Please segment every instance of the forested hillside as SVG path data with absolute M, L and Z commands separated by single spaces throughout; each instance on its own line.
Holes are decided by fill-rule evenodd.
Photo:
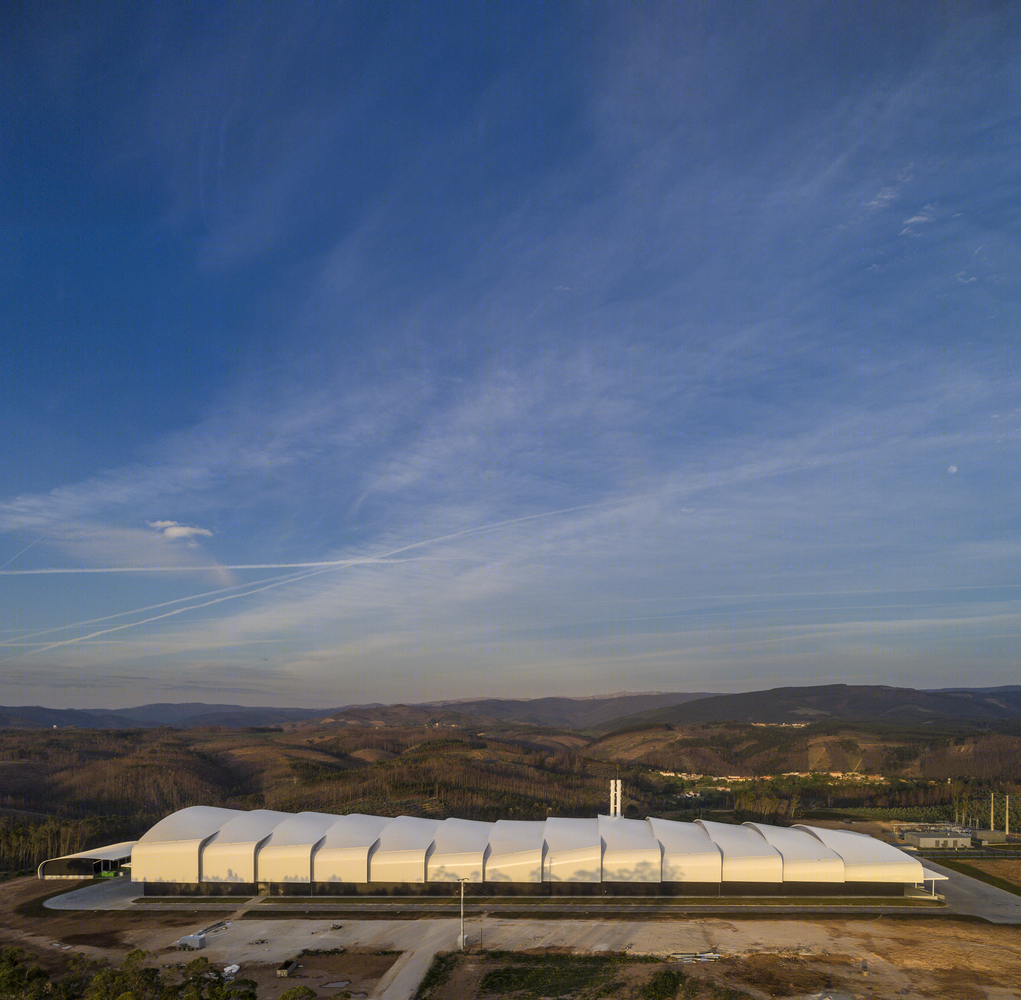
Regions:
M 1021 735 L 1010 731 L 826 723 L 802 727 L 713 724 L 643 726 L 596 737 L 576 732 L 519 726 L 474 729 L 413 726 L 327 726 L 299 730 L 263 729 L 10 730 L 0 732 L 0 870 L 24 870 L 45 858 L 138 836 L 169 812 L 190 805 L 430 816 L 493 820 L 595 815 L 607 809 L 609 777 L 623 778 L 626 815 L 692 819 L 701 814 L 736 820 L 755 817 L 787 823 L 810 809 L 931 807 L 949 818 L 962 803 L 988 796 L 987 788 L 1021 791 Z M 845 772 L 853 778 L 887 775 L 888 783 L 828 779 L 829 772 Z M 728 775 L 760 779 L 729 786 Z M 781 777 L 787 772 L 814 772 L 814 777 Z M 705 776 L 686 779 L 661 772 Z

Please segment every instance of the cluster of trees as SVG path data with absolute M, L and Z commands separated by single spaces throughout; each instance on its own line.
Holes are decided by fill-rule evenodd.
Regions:
M 798 820 L 801 803 L 800 797 L 796 794 L 783 796 L 757 790 L 749 789 L 734 792 L 732 796 L 736 822 L 755 821 L 781 826 L 790 824 Z
M 11 762 L 0 770 L 0 791 L 5 809 L 52 813 L 56 804 L 63 817 L 89 817 L 99 812 L 123 814 L 137 812 L 164 814 L 184 806 L 241 791 L 239 779 L 218 760 L 193 748 L 186 734 L 172 730 L 80 731 L 68 730 L 41 737 L 38 732 L 3 733 L 0 754 Z
M 964 777 L 1021 783 L 1021 741 L 1018 737 L 1004 734 L 989 734 L 976 738 L 955 740 L 929 747 L 919 760 L 919 769 L 921 776 L 934 779 L 960 778 Z
M 731 791 L 705 795 L 688 806 L 688 811 L 733 810 L 733 821 L 755 820 L 783 825 L 827 811 L 880 819 L 899 819 L 912 822 L 949 822 L 956 818 L 973 817 L 984 823 L 988 823 L 990 790 L 1011 793 L 1011 828 L 1021 830 L 1021 786 L 1011 782 L 910 780 L 894 779 L 886 784 L 831 781 L 821 776 L 805 778 L 791 776 L 734 785 Z M 997 826 L 1002 829 L 1005 800 L 1002 793 L 996 796 Z
M 730 723 L 718 723 L 683 726 L 671 740 L 661 726 L 648 726 L 645 731 L 653 738 L 647 751 L 636 754 L 633 759 L 664 770 L 713 774 L 772 775 L 791 771 L 830 770 L 919 777 L 933 779 L 974 778 L 1015 782 L 1021 781 L 1021 735 L 1005 724 L 1002 731 L 978 731 L 968 724 L 955 729 L 947 724 L 911 726 L 876 723 L 837 724 L 831 721 L 797 728 Z M 637 731 L 633 729 L 610 734 L 585 750 L 610 760 L 620 750 L 621 740 Z
M 501 818 L 540 820 L 549 815 L 590 816 L 608 807 L 608 777 L 624 778 L 627 815 L 687 819 L 721 810 L 736 810 L 736 818 L 788 823 L 811 810 L 931 810 L 932 818 L 951 819 L 957 814 L 982 815 L 981 802 L 993 782 L 1000 791 L 1021 790 L 1021 735 L 880 726 L 782 728 L 714 723 L 674 730 L 660 726 L 648 727 L 650 752 L 641 754 L 644 729 L 602 737 L 577 750 L 564 748 L 561 736 L 549 732 L 507 731 L 495 737 L 434 728 L 354 726 L 341 729 L 290 732 L 229 730 L 5 731 L 0 741 L 0 872 L 29 870 L 44 859 L 138 836 L 171 811 L 198 804 L 247 809 L 453 816 L 490 821 Z M 894 780 L 888 785 L 829 782 L 825 777 L 763 781 L 695 799 L 679 799 L 677 784 L 648 769 L 691 770 L 692 754 L 717 765 L 697 768 L 702 773 L 773 773 L 810 768 L 789 766 L 822 736 L 831 760 L 846 759 L 848 769 L 867 758 L 900 767 L 917 752 L 930 779 Z M 970 768 L 976 773 L 966 780 L 954 777 Z
M 103 844 L 137 839 L 158 817 L 147 816 L 97 816 L 85 818 L 61 818 L 54 816 L 40 818 L 0 815 L 0 874 L 31 871 L 44 859 L 76 853 Z
M 0 996 L 12 1000 L 257 1000 L 257 987 L 254 981 L 242 978 L 234 979 L 213 968 L 206 958 L 198 958 L 187 965 L 179 979 L 146 964 L 147 954 L 140 950 L 131 951 L 120 967 L 112 967 L 76 956 L 65 974 L 53 979 L 39 967 L 27 964 L 20 949 L 4 949 L 0 954 Z M 279 1000 L 314 1000 L 316 993 L 300 985 L 283 993 Z
M 425 815 L 453 815 L 468 819 L 491 820 L 502 818 L 543 819 L 551 813 L 564 816 L 591 815 L 607 805 L 606 777 L 575 772 L 569 755 L 552 759 L 557 771 L 541 769 L 538 762 L 523 758 L 509 762 L 497 756 L 480 759 L 465 755 L 414 754 L 360 769 L 318 770 L 310 774 L 301 767 L 294 781 L 264 790 L 260 805 L 283 811 L 361 812 L 391 815 L 400 810 L 415 811 Z

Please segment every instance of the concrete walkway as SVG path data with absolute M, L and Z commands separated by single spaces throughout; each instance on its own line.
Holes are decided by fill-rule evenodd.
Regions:
M 378 984 L 373 996 L 379 1000 L 410 1000 L 430 967 L 437 953 L 441 951 L 453 951 L 456 947 L 460 927 L 458 921 L 429 921 L 430 926 L 417 936 L 414 949 L 405 952 Z
M 948 881 L 937 883 L 937 891 L 944 895 L 949 908 L 956 914 L 980 917 L 992 923 L 1011 924 L 1021 924 L 1021 897 L 925 859 L 926 866 L 948 877 Z
M 46 908 L 54 910 L 125 910 L 134 909 L 133 900 L 141 896 L 141 886 L 132 882 L 127 878 L 111 878 L 70 891 L 70 892 L 44 900 L 42 905 Z

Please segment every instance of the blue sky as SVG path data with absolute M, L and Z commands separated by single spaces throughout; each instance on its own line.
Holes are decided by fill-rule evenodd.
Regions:
M 478 696 L 591 695 L 623 690 L 736 690 L 838 681 L 931 687 L 1017 683 L 1021 586 L 1018 102 L 1021 44 L 1012 4 L 534 4 L 168 4 L 21 4 L 3 21 L 0 66 L 5 135 L 0 155 L 3 461 L 0 465 L 0 703 L 116 707 L 160 700 L 322 706 Z

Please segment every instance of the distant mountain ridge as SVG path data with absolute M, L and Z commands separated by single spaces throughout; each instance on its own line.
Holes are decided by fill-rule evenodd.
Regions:
M 557 728 L 586 729 L 632 713 L 662 709 L 708 697 L 709 693 L 658 693 L 626 694 L 586 698 L 551 697 L 528 700 L 484 699 L 475 701 L 437 702 L 438 706 L 455 707 L 458 712 L 504 722 Z
M 482 699 L 387 705 L 376 703 L 327 709 L 253 707 L 225 704 L 185 703 L 158 703 L 122 709 L 51 709 L 39 706 L 0 707 L 0 728 L 40 728 L 63 727 L 120 729 L 165 726 L 176 728 L 217 727 L 289 726 L 323 720 L 337 724 L 479 726 L 503 723 L 555 728 L 590 728 L 622 715 L 668 706 L 707 696 L 703 693 L 653 693 L 574 698 L 545 698 L 530 700 Z
M 233 705 L 212 705 L 201 703 L 176 704 L 167 703 L 140 706 L 121 710 L 99 709 L 82 710 L 68 709 L 51 709 L 39 706 L 0 707 L 0 728 L 31 728 L 72 727 L 94 729 L 132 729 L 168 726 L 175 728 L 190 728 L 200 726 L 228 726 L 239 727 L 276 725 L 320 718 L 325 714 L 321 709 L 279 708 L 256 708 Z
M 518 699 L 466 699 L 413 704 L 385 704 L 353 705 L 330 710 L 284 707 L 252 707 L 226 704 L 184 703 L 158 703 L 123 709 L 52 709 L 41 706 L 0 707 L 0 728 L 36 729 L 58 727 L 121 729 L 167 726 L 175 728 L 281 726 L 289 729 L 313 724 L 457 727 L 520 726 L 605 732 L 635 726 L 709 722 L 786 723 L 836 720 L 910 723 L 944 720 L 984 723 L 1021 720 L 1021 685 L 923 690 L 876 685 L 839 684 L 780 688 L 724 695 L 701 692 L 627 693 L 599 697 Z
M 681 724 L 705 722 L 774 723 L 803 723 L 835 720 L 916 723 L 941 719 L 979 723 L 1021 719 L 1021 686 L 931 691 L 876 685 L 854 685 L 834 684 L 805 687 L 784 687 L 761 691 L 707 697 L 694 702 L 642 712 L 630 717 L 616 720 L 618 726 L 646 724 Z

